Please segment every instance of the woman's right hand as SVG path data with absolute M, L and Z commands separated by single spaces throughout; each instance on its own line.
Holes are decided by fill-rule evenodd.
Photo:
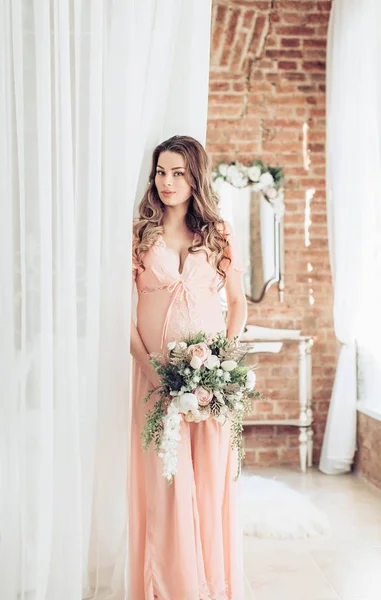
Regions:
M 149 380 L 154 388 L 158 387 L 162 385 L 161 379 L 153 367 L 150 364 L 150 370 L 147 375 Z

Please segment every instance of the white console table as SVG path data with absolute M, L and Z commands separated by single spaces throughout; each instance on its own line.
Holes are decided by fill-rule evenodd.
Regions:
M 247 346 L 248 353 L 266 353 L 266 345 L 269 351 L 273 352 L 275 351 L 270 349 L 273 345 L 276 353 L 280 351 L 284 343 L 298 345 L 298 374 L 299 396 L 299 418 L 291 419 L 270 419 L 258 420 L 249 418 L 244 421 L 244 426 L 274 426 L 278 425 L 285 426 L 293 426 L 299 428 L 299 443 L 300 465 L 302 472 L 306 472 L 306 467 L 312 467 L 313 445 L 313 431 L 312 427 L 313 421 L 312 398 L 312 364 L 311 351 L 314 339 L 310 336 L 294 336 L 287 338 L 282 335 L 278 338 L 274 337 L 255 339 L 250 339 L 246 336 L 241 339 L 241 343 Z

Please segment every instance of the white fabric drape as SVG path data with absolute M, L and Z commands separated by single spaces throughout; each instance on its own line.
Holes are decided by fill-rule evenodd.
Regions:
M 190 134 L 205 143 L 209 63 L 210 1 L 200 0 L 113 0 L 0 0 L 0 272 L 1 280 L 0 303 L 1 400 L 0 411 L 1 488 L 0 535 L 1 552 L 0 597 L 9 600 L 78 600 L 84 596 L 127 598 L 126 533 L 127 479 L 130 401 L 129 388 L 129 321 L 131 305 L 131 224 L 134 202 L 141 198 L 148 177 L 150 154 L 157 143 L 174 134 Z
M 378 0 L 334 0 L 329 24 L 327 56 L 327 200 L 330 253 L 334 291 L 334 324 L 337 338 L 342 345 L 338 362 L 320 461 L 320 470 L 330 474 L 350 471 L 355 450 L 356 428 L 356 342 L 364 331 L 364 315 L 371 300 L 368 295 L 375 274 L 370 277 L 369 262 L 372 252 L 372 240 L 376 231 L 374 219 L 380 202 L 380 134 L 381 110 L 379 90 L 381 73 L 380 68 L 380 56 L 381 6 Z

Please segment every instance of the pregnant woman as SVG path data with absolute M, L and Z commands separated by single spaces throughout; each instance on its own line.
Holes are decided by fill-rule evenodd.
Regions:
M 233 481 L 237 458 L 230 445 L 230 426 L 211 419 L 198 423 L 182 421 L 177 473 L 171 486 L 162 474 L 162 462 L 152 446 L 146 453 L 142 447 L 141 433 L 147 412 L 158 398 L 154 395 L 146 406 L 142 401 L 148 390 L 159 384 L 158 376 L 149 362 L 149 353 L 165 351 L 167 342 L 180 339 L 190 332 L 204 331 L 211 334 L 224 331 L 230 339 L 241 334 L 246 320 L 247 308 L 242 282 L 242 273 L 231 228 L 220 216 L 215 192 L 212 187 L 208 157 L 202 145 L 190 136 L 175 136 L 162 143 L 154 150 L 149 185 L 139 207 L 139 218 L 134 227 L 133 246 L 133 277 L 138 293 L 137 324 L 131 323 L 131 352 L 134 357 L 131 465 L 129 486 L 130 536 L 129 550 L 130 600 L 244 600 L 242 553 L 242 533 L 238 517 L 238 502 L 239 483 Z M 228 308 L 226 323 L 220 306 L 219 289 L 225 285 Z

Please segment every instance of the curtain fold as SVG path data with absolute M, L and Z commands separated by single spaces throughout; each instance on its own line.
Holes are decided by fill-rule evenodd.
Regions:
M 189 134 L 205 143 L 207 105 L 211 7 L 209 0 L 113 0 L 0 0 L 0 182 L 1 204 L 0 232 L 1 320 L 0 325 L 1 377 L 0 434 L 1 464 L 0 495 L 0 597 L 9 600 L 78 600 L 83 597 L 126 599 L 128 582 L 127 561 L 127 482 L 130 424 L 129 329 L 131 309 L 131 228 L 134 206 L 142 196 L 147 182 L 153 146 L 174 134 Z
M 320 470 L 329 474 L 349 472 L 354 458 L 356 438 L 356 405 L 357 401 L 356 346 L 359 339 L 377 323 L 376 312 L 371 310 L 372 295 L 376 274 L 369 266 L 373 261 L 376 207 L 380 205 L 380 109 L 377 88 L 380 84 L 380 49 L 381 7 L 377 0 L 335 0 L 332 6 L 328 34 L 327 59 L 327 137 L 326 141 L 327 175 L 327 206 L 330 255 L 334 292 L 334 323 L 336 336 L 341 345 L 320 460 Z M 367 315 L 372 315 L 372 323 L 365 324 Z

